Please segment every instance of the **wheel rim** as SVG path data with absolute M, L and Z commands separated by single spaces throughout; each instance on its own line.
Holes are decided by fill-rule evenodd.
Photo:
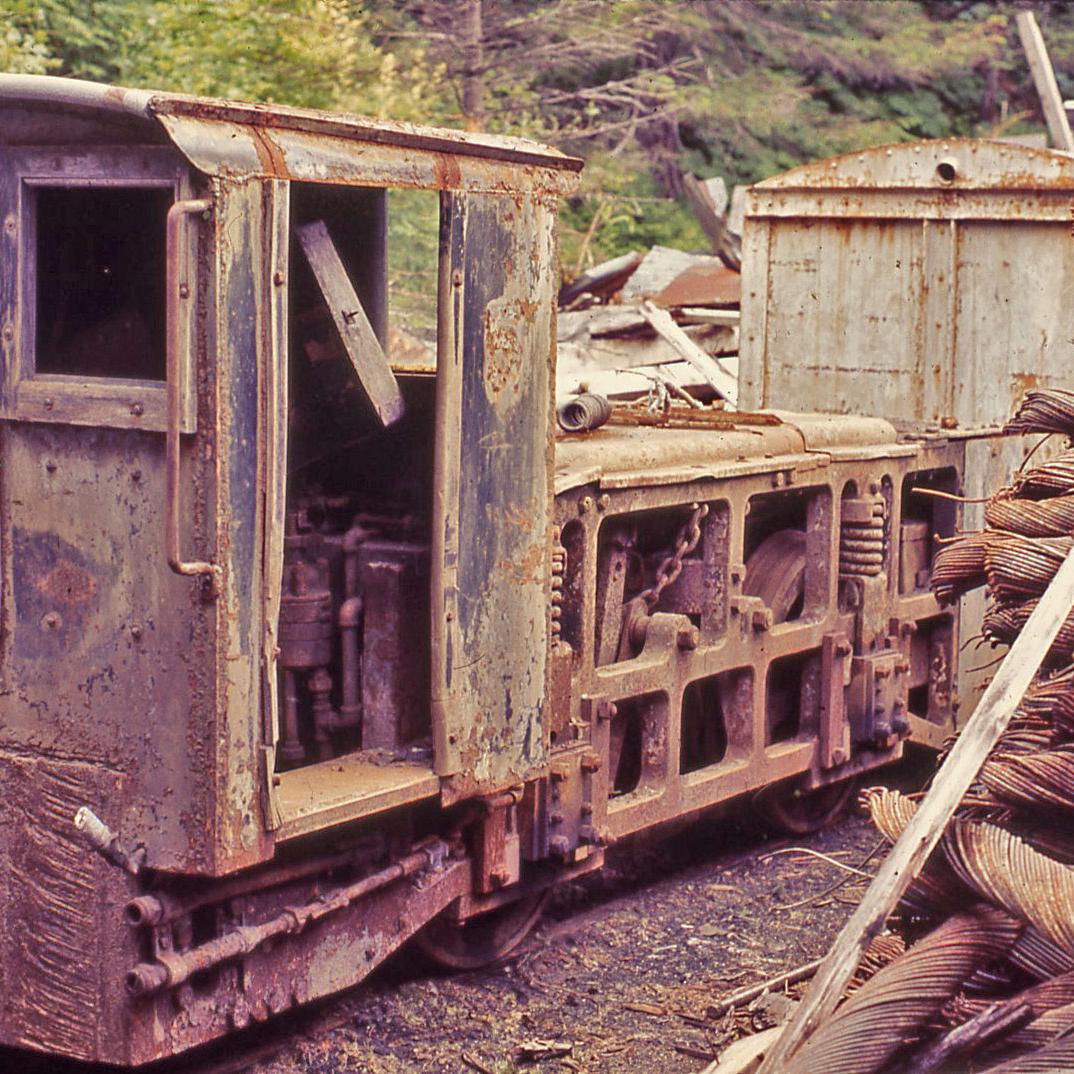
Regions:
M 539 919 L 551 890 L 547 889 L 525 895 L 506 905 L 461 923 L 442 915 L 430 922 L 414 939 L 421 951 L 438 964 L 448 968 L 465 970 L 482 968 L 508 956 L 529 933 Z
M 844 809 L 853 795 L 856 784 L 854 777 L 811 791 L 803 791 L 798 788 L 777 785 L 763 790 L 755 796 L 754 804 L 761 816 L 774 827 L 793 835 L 808 834 L 818 831 L 832 823 Z

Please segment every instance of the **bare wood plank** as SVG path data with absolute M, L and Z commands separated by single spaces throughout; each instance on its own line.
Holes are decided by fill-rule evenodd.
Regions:
M 717 211 L 712 195 L 704 183 L 692 174 L 686 172 L 683 176 L 683 189 L 689 204 L 709 240 L 713 252 L 718 255 L 725 264 L 739 271 L 741 270 L 741 243 L 727 228 L 725 215 Z
M 684 360 L 694 367 L 716 391 L 718 395 L 733 406 L 737 404 L 738 386 L 737 379 L 725 370 L 709 355 L 698 346 L 674 321 L 669 312 L 656 306 L 647 300 L 640 307 L 642 314 L 657 333 L 670 343 Z
M 389 363 L 350 280 L 323 220 L 295 227 L 300 244 L 314 274 L 355 371 L 380 421 L 387 427 L 403 416 L 404 406 L 398 384 Z
M 1034 13 L 1022 10 L 1016 14 L 1016 24 L 1040 100 L 1051 139 L 1055 147 L 1067 151 L 1074 151 L 1074 140 L 1049 56 Z
M 884 862 L 862 900 L 842 930 L 817 973 L 795 1016 L 763 1063 L 758 1074 L 777 1074 L 793 1053 L 835 1008 L 872 937 L 880 930 L 906 888 L 922 868 L 985 759 L 1008 724 L 1074 601 L 1074 550 L 1063 563 L 1001 665 L 936 776 L 932 788 Z

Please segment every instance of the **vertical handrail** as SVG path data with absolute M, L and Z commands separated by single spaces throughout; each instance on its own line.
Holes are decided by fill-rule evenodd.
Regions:
M 214 587 L 219 575 L 219 565 L 204 561 L 188 561 L 183 559 L 180 548 L 181 451 L 180 444 L 183 379 L 190 365 L 189 355 L 182 352 L 188 342 L 181 339 L 180 303 L 191 300 L 191 286 L 180 278 L 184 260 L 181 245 L 183 220 L 186 216 L 211 211 L 211 199 L 188 199 L 175 202 L 168 211 L 166 222 L 166 336 L 167 416 L 166 441 L 166 547 L 169 566 L 176 573 L 186 576 L 211 575 Z

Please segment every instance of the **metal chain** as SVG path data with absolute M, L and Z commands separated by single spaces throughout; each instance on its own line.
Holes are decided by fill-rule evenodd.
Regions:
M 643 600 L 650 612 L 656 607 L 664 590 L 678 578 L 683 568 L 683 558 L 696 548 L 701 538 L 700 522 L 708 513 L 709 505 L 693 503 L 691 518 L 682 526 L 677 536 L 674 552 L 663 560 L 656 574 L 656 581 L 653 586 L 639 593 L 637 599 Z

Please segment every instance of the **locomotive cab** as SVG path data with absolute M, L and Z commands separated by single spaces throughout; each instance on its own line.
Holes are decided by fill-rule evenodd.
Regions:
M 439 839 L 459 826 L 434 810 L 483 795 L 502 829 L 516 789 L 544 768 L 550 573 L 555 196 L 571 188 L 580 163 L 530 143 L 32 77 L 0 77 L 1 325 L 2 593 L 0 759 L 6 999 L 0 1022 L 3 1040 L 89 1059 L 141 1063 L 359 979 L 404 939 L 473 887 L 467 845 Z M 284 959 L 294 976 L 268 956 L 235 966 L 207 952 L 242 921 L 291 914 L 326 885 L 363 884 L 324 930 L 308 929 Z M 422 190 L 429 211 L 428 341 L 390 339 L 393 257 L 407 254 L 414 218 L 392 218 L 392 196 Z M 485 860 L 479 872 L 503 885 L 519 878 L 518 836 L 513 855 Z M 421 891 L 391 889 L 376 909 L 381 888 L 418 869 Z M 72 823 L 75 815 L 103 852 L 94 856 Z M 359 930 L 347 908 L 366 896 Z

